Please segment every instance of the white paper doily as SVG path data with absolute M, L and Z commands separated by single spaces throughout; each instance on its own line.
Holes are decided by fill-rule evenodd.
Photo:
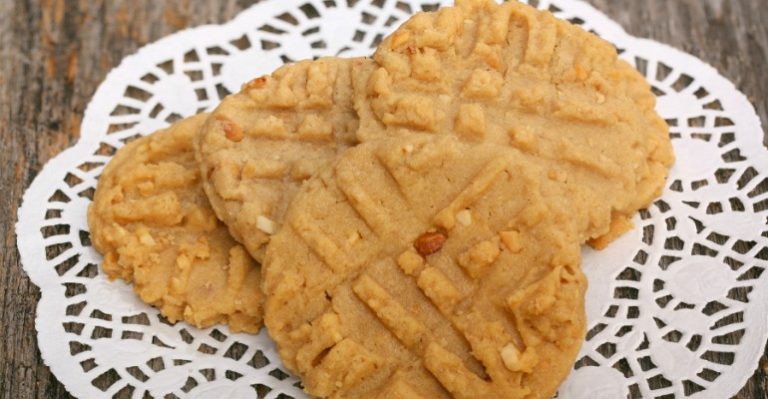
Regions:
M 145 46 L 114 69 L 100 86 L 85 112 L 79 142 L 50 161 L 25 193 L 17 225 L 18 245 L 24 269 L 41 291 L 36 320 L 37 336 L 42 357 L 69 392 L 78 397 L 180 398 L 185 397 L 244 398 L 304 398 L 296 380 L 285 372 L 265 331 L 258 336 L 231 333 L 223 327 L 200 330 L 183 323 L 168 326 L 154 309 L 139 302 L 126 284 L 108 282 L 99 269 L 100 257 L 89 245 L 86 210 L 102 167 L 126 139 L 156 130 L 181 117 L 214 107 L 226 93 L 238 90 L 241 83 L 289 61 L 328 55 L 369 55 L 377 43 L 413 12 L 449 5 L 449 1 L 387 0 L 306 0 L 300 2 L 273 0 L 256 4 L 229 23 L 186 30 Z M 529 1 L 612 41 L 626 59 L 645 73 L 659 97 L 658 111 L 670 124 L 677 160 L 662 198 L 636 218 L 636 228 L 602 252 L 584 251 L 584 266 L 590 281 L 587 304 L 590 330 L 575 370 L 560 390 L 560 398 L 726 398 L 736 393 L 753 373 L 768 336 L 768 235 L 767 212 L 755 210 L 768 202 L 768 153 L 762 144 L 763 131 L 752 106 L 734 86 L 702 61 L 659 43 L 630 37 L 615 23 L 585 3 L 574 0 Z

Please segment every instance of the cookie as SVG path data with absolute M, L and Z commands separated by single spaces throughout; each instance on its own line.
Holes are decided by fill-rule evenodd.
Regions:
M 305 183 L 287 211 L 283 227 L 272 238 L 264 261 L 265 323 L 286 366 L 302 377 L 305 389 L 313 396 L 339 398 L 550 398 L 570 370 L 585 334 L 584 296 L 586 281 L 580 269 L 579 235 L 563 198 L 546 194 L 549 180 L 541 161 L 506 146 L 463 144 L 451 136 L 411 137 L 368 141 L 346 151 L 333 164 Z
M 201 130 L 196 149 L 202 172 L 205 178 L 205 190 L 216 213 L 229 227 L 232 235 L 243 244 L 256 259 L 262 260 L 265 245 L 281 225 L 285 209 L 302 182 L 319 170 L 340 151 L 356 143 L 357 118 L 353 108 L 351 73 L 352 69 L 371 60 L 322 58 L 315 61 L 304 61 L 282 67 L 269 76 L 260 77 L 244 85 L 241 91 L 224 99 L 212 114 Z
M 227 323 L 232 331 L 258 332 L 262 322 L 263 297 L 260 291 L 260 270 L 244 249 L 228 233 L 227 229 L 216 217 L 203 191 L 199 170 L 196 165 L 192 142 L 207 115 L 203 114 L 180 121 L 166 129 L 134 141 L 119 150 L 100 176 L 93 203 L 88 210 L 88 219 L 93 246 L 104 255 L 103 270 L 110 279 L 120 278 L 132 284 L 141 300 L 158 308 L 163 315 L 172 322 L 184 320 L 198 327 L 206 327 L 218 323 Z
M 550 171 L 569 184 L 588 187 L 600 215 L 613 214 L 610 229 L 592 228 L 584 231 L 593 246 L 602 247 L 631 226 L 630 220 L 637 210 L 646 206 L 660 193 L 673 160 L 667 124 L 654 112 L 655 98 L 644 78 L 631 66 L 618 58 L 614 47 L 602 39 L 552 15 L 516 1 L 499 4 L 490 0 L 457 0 L 456 6 L 415 15 L 382 42 L 374 55 L 375 64 L 370 64 L 354 78 L 358 94 L 355 104 L 360 120 L 359 139 L 364 142 L 385 135 L 422 134 L 452 134 L 470 143 L 488 142 L 508 145 L 533 156 L 554 161 Z M 595 226 L 604 226 L 604 222 L 592 220 Z

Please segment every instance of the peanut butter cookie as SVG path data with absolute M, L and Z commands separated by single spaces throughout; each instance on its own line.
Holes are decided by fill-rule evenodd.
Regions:
M 661 193 L 673 157 L 666 123 L 654 112 L 655 98 L 644 78 L 631 66 L 618 58 L 614 47 L 597 36 L 552 15 L 516 1 L 499 4 L 490 0 L 457 0 L 456 6 L 415 15 L 382 42 L 374 56 L 375 64 L 367 64 L 355 77 L 357 92 L 356 107 L 360 120 L 359 137 L 361 141 L 376 139 L 382 135 L 423 134 L 453 134 L 470 143 L 490 142 L 508 145 L 539 158 L 551 160 L 551 172 L 564 182 L 587 188 L 601 217 L 613 214 L 609 230 L 601 222 L 591 221 L 597 228 L 583 230 L 593 245 L 600 248 L 631 226 L 630 220 L 637 210 L 646 206 Z
M 315 61 L 304 61 L 282 67 L 269 76 L 260 77 L 244 85 L 241 92 L 227 97 L 212 114 L 202 129 L 196 149 L 202 172 L 205 178 L 205 190 L 217 215 L 228 225 L 233 236 L 244 245 L 256 259 L 262 260 L 264 247 L 281 224 L 285 209 L 302 182 L 335 157 L 337 152 L 356 143 L 355 134 L 359 122 L 353 108 L 351 76 L 352 69 L 371 60 L 323 58 Z
M 141 300 L 158 308 L 163 315 L 173 322 L 184 320 L 198 327 L 205 327 L 218 323 L 227 323 L 232 331 L 258 332 L 261 326 L 263 297 L 260 291 L 260 270 L 244 249 L 232 239 L 224 225 L 218 221 L 204 193 L 193 149 L 193 140 L 207 116 L 202 114 L 179 122 L 168 128 L 132 142 L 119 150 L 101 175 L 93 203 L 89 209 L 88 218 L 93 246 L 104 255 L 103 269 L 110 279 L 120 278 L 132 284 Z
M 337 161 L 304 184 L 290 206 L 282 229 L 272 237 L 264 262 L 265 322 L 285 364 L 302 378 L 306 391 L 315 396 L 338 398 L 550 398 L 569 371 L 585 334 L 584 296 L 586 282 L 580 268 L 579 235 L 561 199 L 548 196 L 541 186 L 550 181 L 539 161 L 511 148 L 497 145 L 470 145 L 449 137 L 410 137 L 368 141 L 346 151 Z

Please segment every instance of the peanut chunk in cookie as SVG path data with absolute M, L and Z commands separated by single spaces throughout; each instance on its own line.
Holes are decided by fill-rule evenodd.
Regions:
M 421 235 L 415 240 L 413 245 L 416 250 L 419 254 L 423 256 L 427 256 L 435 253 L 439 251 L 442 247 L 446 240 L 446 238 L 444 234 L 437 232 L 428 232 Z

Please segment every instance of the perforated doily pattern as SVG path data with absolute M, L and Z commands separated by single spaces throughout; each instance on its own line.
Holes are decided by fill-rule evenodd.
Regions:
M 338 0 L 309 0 L 298 2 L 273 0 L 258 3 L 227 24 L 189 29 L 148 45 L 113 70 L 99 88 L 85 113 L 79 142 L 49 162 L 25 194 L 17 225 L 18 245 L 25 270 L 42 291 L 36 323 L 38 342 L 44 360 L 71 393 L 80 397 L 180 398 L 189 397 L 267 398 L 305 397 L 297 380 L 285 372 L 266 333 L 255 336 L 231 333 L 224 327 L 200 330 L 182 323 L 168 325 L 154 309 L 139 302 L 126 284 L 108 281 L 99 270 L 100 256 L 91 248 L 85 214 L 99 174 L 114 151 L 134 136 L 147 134 L 175 120 L 214 107 L 221 98 L 247 80 L 289 61 L 328 55 L 369 55 L 377 43 L 413 12 L 434 9 L 448 1 Z M 723 398 L 732 396 L 753 372 L 767 336 L 768 284 L 764 271 L 768 264 L 768 232 L 765 207 L 768 203 L 768 158 L 759 121 L 748 101 L 733 85 L 701 61 L 659 43 L 633 38 L 601 13 L 577 0 L 528 1 L 613 41 L 625 59 L 645 74 L 659 97 L 658 110 L 669 123 L 678 160 L 662 198 L 636 218 L 636 228 L 604 251 L 584 250 L 584 267 L 591 282 L 587 300 L 589 333 L 574 371 L 559 392 L 561 398 Z

